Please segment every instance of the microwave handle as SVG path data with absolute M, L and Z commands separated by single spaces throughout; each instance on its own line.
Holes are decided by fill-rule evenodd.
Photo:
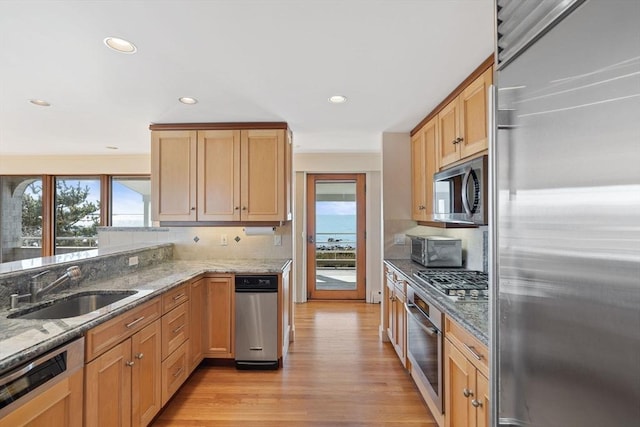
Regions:
M 462 181 L 461 191 L 463 208 L 469 217 L 474 213 L 472 213 L 467 194 L 468 194 L 468 188 L 470 177 L 471 177 L 472 169 L 468 168 L 466 171 Z

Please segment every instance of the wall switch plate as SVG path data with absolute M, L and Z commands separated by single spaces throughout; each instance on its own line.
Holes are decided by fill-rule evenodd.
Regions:
M 129 266 L 133 266 L 138 265 L 139 260 L 137 255 L 132 257 L 129 257 Z
M 282 244 L 282 236 L 277 234 L 273 236 L 273 242 L 274 246 L 281 246 Z
M 394 234 L 394 245 L 405 245 L 405 234 L 400 233 L 398 234 Z
M 220 245 L 225 246 L 229 245 L 228 244 L 228 239 L 226 234 L 222 234 L 220 237 Z

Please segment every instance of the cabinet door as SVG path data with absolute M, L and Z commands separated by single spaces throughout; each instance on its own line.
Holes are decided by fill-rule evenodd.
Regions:
M 193 221 L 197 220 L 196 211 L 196 181 L 197 167 L 196 163 L 197 147 L 196 131 L 152 131 L 151 156 L 152 210 L 152 219 L 156 221 Z
M 452 163 L 460 159 L 458 138 L 460 137 L 460 113 L 459 98 L 458 96 L 438 113 L 438 128 L 439 132 L 438 139 L 438 164 L 440 168 Z
M 127 339 L 120 344 L 115 346 L 85 366 L 85 427 L 129 427 L 131 423 L 131 379 L 132 375 L 131 340 Z
M 393 288 L 393 283 L 387 282 L 386 288 L 388 297 L 387 302 L 387 309 L 388 323 L 387 334 L 391 343 L 395 347 L 396 340 L 395 335 L 396 311 L 395 298 Z
M 206 278 L 207 286 L 207 301 L 206 344 L 205 354 L 207 357 L 222 358 L 234 358 L 234 352 L 233 346 L 234 336 L 234 290 L 233 281 L 231 277 Z
M 208 131 L 198 131 L 198 221 L 240 221 L 240 130 L 210 130 Z
M 242 221 L 275 221 L 286 220 L 285 175 L 285 130 L 242 130 L 241 135 L 241 217 Z
M 423 127 L 411 138 L 411 163 L 412 185 L 412 219 L 416 221 L 426 220 L 427 216 L 427 191 L 426 187 L 427 183 L 425 146 L 423 134 Z
M 161 373 L 162 379 L 162 405 L 164 406 L 168 401 L 177 391 L 187 378 L 188 364 L 187 350 L 188 342 L 185 342 L 165 360 L 162 363 Z
M 134 364 L 132 368 L 132 427 L 143 427 L 148 425 L 161 408 L 161 382 L 160 378 L 161 370 L 161 321 L 157 320 L 132 336 L 131 341 L 132 352 Z
M 11 412 L 0 420 L 0 427 L 82 427 L 83 423 L 83 371 L 81 369 L 74 374 L 62 380 L 41 394 Z
M 204 308 L 206 296 L 206 282 L 204 278 L 191 283 L 191 296 L 189 301 L 190 305 L 189 313 L 190 321 L 189 348 L 188 354 L 189 356 L 189 372 L 192 372 L 200 363 L 203 359 L 203 338 Z
M 492 74 L 493 68 L 491 67 L 464 89 L 460 96 L 461 112 L 461 116 L 460 133 L 463 138 L 459 145 L 460 151 L 460 157 L 464 158 L 484 150 L 488 148 L 487 98 L 487 94 L 492 81 Z
M 489 391 L 489 386 L 488 379 L 478 371 L 476 375 L 476 393 L 475 400 L 476 414 L 476 427 L 490 427 L 489 420 L 489 410 L 490 406 Z
M 445 423 L 446 427 L 467 427 L 472 426 L 475 421 L 475 409 L 471 404 L 471 399 L 475 397 L 475 369 L 458 349 L 451 344 L 449 340 L 445 338 L 445 383 L 444 387 L 445 393 Z M 473 397 L 470 393 L 474 393 Z
M 394 302 L 395 306 L 395 325 L 396 331 L 395 335 L 396 351 L 404 366 L 406 364 L 406 312 L 404 308 L 405 298 L 404 293 L 399 292 L 396 287 L 395 294 L 395 298 Z

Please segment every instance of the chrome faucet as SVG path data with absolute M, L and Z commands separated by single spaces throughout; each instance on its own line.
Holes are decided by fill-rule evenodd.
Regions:
M 40 284 L 40 278 L 50 272 L 48 270 L 40 273 L 32 277 L 29 285 L 30 293 L 30 302 L 34 303 L 39 301 L 40 297 L 44 294 L 53 290 L 70 279 L 73 281 L 80 279 L 82 276 L 82 272 L 78 266 L 70 266 L 63 275 L 48 285 L 41 287 Z

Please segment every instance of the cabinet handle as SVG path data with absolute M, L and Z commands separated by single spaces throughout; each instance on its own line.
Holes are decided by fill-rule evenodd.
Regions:
M 197 209 L 195 207 L 191 207 L 191 210 L 194 211 Z
M 477 360 L 481 360 L 484 356 L 476 351 L 476 350 L 474 346 L 470 346 L 466 344 L 463 343 L 463 344 L 473 355 Z
M 463 388 L 463 395 L 468 398 L 468 397 L 473 396 L 473 392 L 470 390 L 465 388 L 464 390 Z
M 135 356 L 136 359 L 143 359 L 144 355 L 143 353 L 137 353 Z
M 125 362 L 126 366 L 131 367 L 132 367 L 136 364 L 135 363 L 134 361 L 129 361 Z
M 182 293 L 180 294 L 179 294 L 173 297 L 173 300 L 176 301 L 186 296 L 184 295 L 186 294 Z
M 146 317 L 144 316 L 141 317 L 136 319 L 130 323 L 125 325 L 126 328 L 130 328 L 141 321 Z
M 245 207 L 244 205 L 242 208 L 243 211 L 246 211 L 247 209 L 246 205 Z
M 459 137 L 458 139 L 457 137 L 457 142 L 459 143 L 464 141 L 463 137 Z
M 175 334 L 182 330 L 183 329 L 185 325 L 183 324 L 179 326 L 172 331 Z
M 236 206 L 235 205 L 234 210 L 239 210 L 239 208 L 240 207 Z
M 471 403 L 473 405 L 471 406 L 477 407 L 475 408 L 481 407 L 483 406 L 482 402 L 475 399 L 473 399 Z
M 173 374 L 173 377 L 177 377 L 182 373 L 183 369 L 181 366 L 180 369 Z
M 456 143 L 457 145 L 457 139 L 454 139 L 451 143 L 455 145 Z

